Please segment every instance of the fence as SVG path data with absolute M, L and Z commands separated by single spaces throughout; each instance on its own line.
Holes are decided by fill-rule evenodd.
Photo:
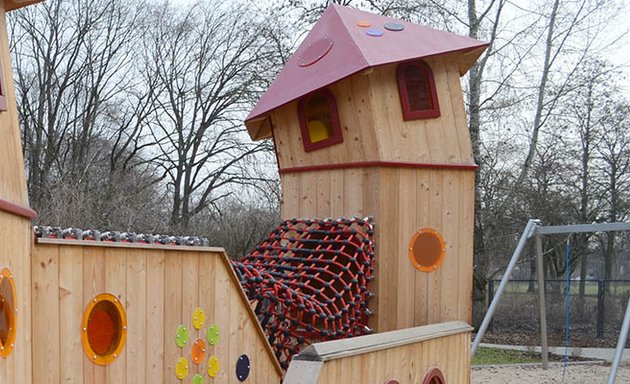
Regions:
M 630 292 L 630 280 L 584 280 L 583 294 L 580 294 L 580 281 L 571 280 L 569 292 L 569 323 L 570 345 L 578 347 L 594 346 L 614 347 L 623 319 Z M 508 284 L 489 327 L 487 339 L 506 342 L 533 345 L 539 344 L 539 321 L 537 280 L 511 280 Z M 551 345 L 563 345 L 566 318 L 565 311 L 566 280 L 546 280 L 545 285 L 549 341 Z M 492 301 L 500 280 L 490 280 L 488 284 L 488 305 Z

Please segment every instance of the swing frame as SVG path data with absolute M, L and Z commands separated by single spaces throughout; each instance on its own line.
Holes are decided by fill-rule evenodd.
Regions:
M 546 235 L 600 232 L 630 231 L 630 222 L 579 224 L 552 226 L 543 226 L 539 219 L 529 219 L 507 267 L 500 284 L 473 342 L 471 350 L 471 359 L 476 352 L 492 318 L 507 284 L 527 242 L 531 237 L 535 239 L 540 317 L 541 348 L 542 356 L 542 366 L 544 370 L 548 369 L 548 358 L 549 350 L 547 336 L 547 325 L 544 283 L 544 274 L 539 272 L 543 270 L 543 256 L 542 237 Z M 629 298 L 623 323 L 620 331 L 608 381 L 609 384 L 614 383 L 621 358 L 630 327 L 630 298 Z

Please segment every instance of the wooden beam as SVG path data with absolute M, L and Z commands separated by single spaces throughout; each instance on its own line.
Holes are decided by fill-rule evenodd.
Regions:
M 472 331 L 472 327 L 466 323 L 461 321 L 449 322 L 429 325 L 363 336 L 317 343 L 310 345 L 292 360 L 325 361 L 363 354 L 439 338 Z

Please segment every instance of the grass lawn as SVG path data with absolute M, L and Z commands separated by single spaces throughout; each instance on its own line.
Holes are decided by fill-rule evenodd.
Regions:
M 472 360 L 472 365 L 490 365 L 511 364 L 540 363 L 542 360 L 539 354 L 519 351 L 508 350 L 492 348 L 480 347 L 476 353 Z

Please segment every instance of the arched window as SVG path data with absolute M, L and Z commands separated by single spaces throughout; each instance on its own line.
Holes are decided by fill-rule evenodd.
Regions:
M 426 373 L 422 382 L 422 384 L 446 384 L 446 382 L 444 376 L 442 372 L 439 368 L 435 367 L 433 368 L 432 368 Z
M 429 65 L 421 60 L 400 64 L 397 70 L 397 79 L 404 120 L 410 120 L 440 117 L 440 112 L 435 83 L 432 71 Z
M 323 89 L 308 95 L 299 100 L 298 105 L 298 114 L 303 142 L 305 151 L 307 152 L 342 142 L 343 138 L 341 132 L 336 102 L 333 93 L 326 89 Z

